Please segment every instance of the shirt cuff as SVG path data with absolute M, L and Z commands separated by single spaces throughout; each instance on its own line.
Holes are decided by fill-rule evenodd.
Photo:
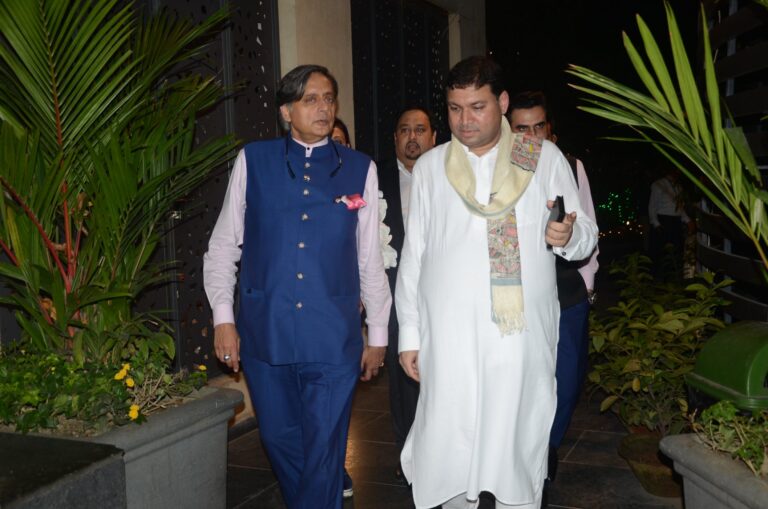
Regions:
M 220 324 L 227 323 L 235 323 L 234 312 L 231 304 L 219 304 L 213 308 L 213 319 L 214 327 Z
M 565 246 L 557 247 L 553 246 L 553 253 L 559 255 L 566 260 L 570 260 L 568 253 L 574 249 L 577 242 L 573 239 L 576 237 L 574 230 L 568 242 Z
M 409 325 L 411 326 L 405 325 L 407 326 L 400 325 L 399 330 L 399 349 L 398 354 L 405 351 L 420 350 L 420 346 L 419 331 L 417 326 Z
M 388 326 L 373 326 L 369 324 L 368 327 L 368 346 L 377 347 L 386 347 L 388 344 Z

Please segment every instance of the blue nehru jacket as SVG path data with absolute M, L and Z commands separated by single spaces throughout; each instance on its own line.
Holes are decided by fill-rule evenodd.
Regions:
M 333 143 L 313 148 L 310 157 L 306 157 L 306 148 L 291 139 L 279 139 L 250 143 L 244 147 L 247 164 L 246 205 L 239 285 L 240 301 L 237 326 L 241 339 L 241 356 L 255 358 L 273 365 L 313 362 L 337 364 L 359 361 L 362 351 L 359 304 L 360 290 L 356 238 L 358 214 L 334 200 L 343 195 L 363 194 L 370 163 L 368 156 Z

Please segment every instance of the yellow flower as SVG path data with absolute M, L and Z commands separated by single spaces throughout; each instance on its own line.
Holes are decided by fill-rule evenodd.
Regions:
M 132 388 L 135 386 L 135 382 L 134 382 L 133 378 L 129 377 L 125 379 L 125 385 L 126 383 L 127 387 Z
M 122 369 L 123 370 L 127 372 L 128 371 L 132 368 L 131 367 L 129 363 L 124 363 Z
M 117 380 L 123 380 L 127 375 L 127 370 L 124 368 L 123 368 L 114 375 L 114 379 Z
M 134 404 L 130 406 L 130 409 L 128 414 L 130 419 L 132 420 L 136 420 L 138 418 L 139 414 L 139 406 Z
M 198 365 L 197 368 L 200 371 L 206 371 L 207 369 L 208 368 L 204 365 Z

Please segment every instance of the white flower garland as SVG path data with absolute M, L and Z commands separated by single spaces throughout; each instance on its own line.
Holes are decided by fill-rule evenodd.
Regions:
M 385 269 L 397 266 L 397 252 L 390 244 L 392 237 L 390 233 L 390 228 L 383 222 L 386 215 L 387 207 L 387 203 L 383 196 L 383 191 L 378 191 L 378 199 L 380 222 L 380 226 L 379 228 L 381 252 Z

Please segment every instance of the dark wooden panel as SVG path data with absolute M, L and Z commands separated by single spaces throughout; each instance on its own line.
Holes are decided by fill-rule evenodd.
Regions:
M 231 69 L 233 84 L 240 90 L 233 96 L 232 105 L 233 126 L 235 135 L 244 142 L 275 137 L 279 135 L 275 102 L 276 87 L 280 77 L 279 62 L 277 56 L 279 52 L 279 42 L 277 30 L 277 12 L 273 1 L 261 2 L 253 2 L 249 0 L 228 0 L 232 13 L 231 38 Z
M 768 156 L 768 132 L 752 132 L 744 133 L 755 157 L 764 157 Z
M 377 81 L 376 85 L 377 101 L 377 110 L 373 113 L 376 136 L 375 152 L 368 154 L 378 161 L 392 157 L 393 153 L 393 133 L 397 115 L 402 107 L 405 93 L 405 74 L 403 49 L 404 43 L 403 4 L 402 0 L 376 0 L 375 5 L 375 27 L 376 43 L 374 50 L 377 56 Z
M 356 132 L 355 147 L 379 161 L 394 157 L 393 133 L 397 115 L 406 106 L 418 105 L 430 109 L 437 114 L 439 136 L 447 132 L 442 89 L 443 78 L 448 69 L 447 13 L 423 0 L 351 0 L 353 52 L 353 79 L 354 83 Z
M 739 320 L 747 320 L 768 321 L 768 305 L 764 303 L 736 293 L 726 290 L 721 290 L 720 295 L 732 303 L 724 309 L 726 313 Z
M 697 227 L 700 232 L 722 239 L 740 240 L 747 238 L 732 222 L 722 215 L 705 212 L 701 210 L 697 210 Z
M 378 109 L 376 89 L 375 85 L 378 81 L 376 52 L 372 51 L 376 37 L 374 27 L 375 20 L 373 3 L 367 0 L 351 0 L 352 37 L 353 41 L 353 82 L 355 125 L 355 148 L 373 157 L 376 152 L 377 139 L 376 132 L 375 113 Z
M 766 19 L 767 10 L 762 7 L 751 2 L 746 2 L 742 8 L 732 15 L 724 18 L 723 20 L 714 26 L 710 32 L 711 48 L 716 49 L 730 39 L 738 36 L 768 23 Z
M 9 308 L 0 306 L 0 349 L 11 341 L 20 339 L 21 330 L 15 319 L 13 310 Z M 0 283 L 0 296 L 7 296 L 11 291 L 5 286 Z M 5 263 L 9 262 L 7 257 L 0 249 L 0 260 Z
M 710 270 L 714 272 L 722 273 L 735 280 L 747 282 L 752 284 L 759 283 L 762 279 L 762 265 L 760 261 L 742 256 L 735 255 L 712 247 L 699 244 L 697 250 L 697 258 L 699 262 Z
M 218 75 L 223 83 L 237 86 L 237 92 L 199 120 L 196 141 L 200 143 L 208 139 L 230 133 L 245 141 L 275 137 L 277 130 L 277 120 L 274 99 L 279 67 L 276 4 L 274 0 L 255 2 L 244 0 L 228 1 L 232 14 L 230 23 L 218 42 L 203 57 L 201 64 L 206 73 Z M 211 313 L 203 286 L 202 257 L 207 249 L 207 243 L 218 216 L 228 182 L 228 167 L 222 167 L 180 205 L 176 218 L 177 223 L 171 234 L 166 236 L 166 260 L 178 260 L 175 280 L 168 301 L 175 311 L 176 319 L 175 323 L 179 365 L 188 367 L 194 364 L 206 364 L 212 375 L 218 374 L 218 365 L 212 357 L 213 328 Z M 164 0 L 163 5 L 178 15 L 201 21 L 226 0 Z
M 720 59 L 715 65 L 715 70 L 719 80 L 723 81 L 729 79 L 734 78 L 763 69 L 768 65 L 768 42 L 763 42 L 753 46 L 742 49 L 733 55 Z
M 732 95 L 725 98 L 726 103 L 732 115 L 736 118 L 749 115 L 760 114 L 768 110 L 768 85 L 762 87 L 753 89 Z

